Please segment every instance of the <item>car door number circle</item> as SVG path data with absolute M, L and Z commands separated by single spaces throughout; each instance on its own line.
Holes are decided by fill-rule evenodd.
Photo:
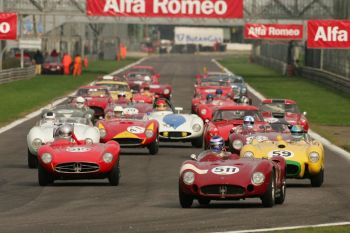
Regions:
M 294 156 L 294 153 L 290 151 L 284 150 L 274 150 L 268 153 L 269 158 L 270 157 L 274 157 L 279 156 L 287 158 Z
M 210 171 L 213 173 L 219 175 L 231 175 L 239 172 L 239 168 L 238 167 L 230 166 L 218 166 L 220 167 L 215 167 Z

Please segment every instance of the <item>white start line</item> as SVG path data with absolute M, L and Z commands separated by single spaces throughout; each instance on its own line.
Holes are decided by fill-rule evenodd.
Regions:
M 350 153 L 332 143 L 328 140 L 310 129 L 309 128 L 309 133 L 311 137 L 319 141 L 328 148 L 332 151 L 336 153 L 349 160 L 350 160 Z M 262 94 L 257 91 L 248 84 L 247 83 L 247 88 L 250 93 L 251 93 L 261 101 L 264 99 L 266 99 Z M 221 69 L 225 72 L 228 73 L 233 73 L 214 59 L 212 59 L 213 64 L 214 63 Z

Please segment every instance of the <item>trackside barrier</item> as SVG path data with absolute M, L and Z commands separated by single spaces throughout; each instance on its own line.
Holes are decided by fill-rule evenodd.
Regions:
M 21 68 L 17 68 L 7 69 L 0 71 L 0 84 L 5 83 L 11 82 L 16 80 L 27 79 L 32 78 L 35 74 L 35 67 L 33 66 L 28 66 L 30 67 Z

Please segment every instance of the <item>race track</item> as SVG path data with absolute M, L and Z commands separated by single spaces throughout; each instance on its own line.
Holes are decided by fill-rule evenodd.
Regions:
M 156 232 L 209 232 L 313 224 L 350 221 L 350 183 L 349 174 L 350 162 L 339 155 L 326 151 L 325 184 L 320 188 L 312 188 L 307 180 L 289 180 L 285 204 L 266 209 L 261 207 L 260 199 L 252 199 L 233 202 L 213 202 L 207 207 L 200 207 L 196 201 L 192 209 L 181 209 L 178 200 L 178 173 L 182 162 L 187 159 L 191 153 L 198 153 L 202 150 L 192 148 L 190 143 L 161 143 L 159 154 L 150 157 L 147 149 L 126 149 L 122 151 L 121 161 L 122 183 L 116 187 L 110 186 L 107 180 L 78 181 L 57 181 L 53 186 L 43 187 L 38 186 L 36 169 L 27 169 L 26 155 L 27 157 L 26 135 L 37 119 L 32 119 L 0 135 L 0 232 L 31 232 L 35 233 L 44 232 Z M 174 90 L 173 98 L 175 106 L 183 106 L 185 112 L 189 112 L 193 90 L 194 76 L 206 65 L 210 71 L 219 70 L 209 56 L 189 55 L 167 55 L 147 59 L 143 64 L 152 65 L 161 73 L 161 83 L 170 83 Z

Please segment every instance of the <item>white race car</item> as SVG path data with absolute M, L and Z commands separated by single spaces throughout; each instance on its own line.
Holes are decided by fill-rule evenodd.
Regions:
M 54 119 L 50 120 L 43 118 L 37 122 L 36 126 L 32 127 L 27 136 L 28 154 L 28 168 L 37 168 L 37 154 L 39 147 L 45 144 L 54 140 L 54 133 L 58 126 L 65 123 L 72 124 L 74 128 L 74 132 L 78 140 L 84 140 L 88 143 L 99 143 L 100 139 L 100 133 L 97 127 L 94 127 L 90 119 L 90 114 L 87 114 L 82 111 L 78 109 L 68 109 L 60 107 L 51 111 L 56 114 Z M 49 111 L 46 110 L 44 114 Z
M 176 141 L 191 142 L 192 146 L 196 147 L 201 148 L 203 144 L 203 120 L 195 114 L 179 114 L 184 109 L 176 107 L 174 111 L 170 108 L 164 111 L 155 111 L 149 114 L 149 118 L 157 120 L 159 124 L 159 139 L 162 141 Z

